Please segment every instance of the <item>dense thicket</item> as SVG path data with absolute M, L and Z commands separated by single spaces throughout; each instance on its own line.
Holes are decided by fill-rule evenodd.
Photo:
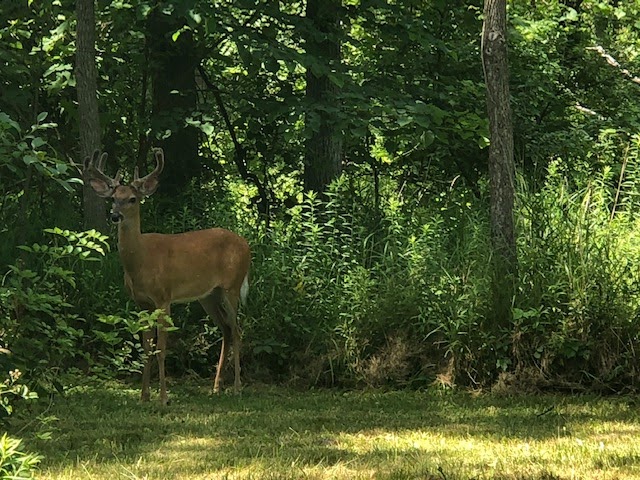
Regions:
M 510 2 L 508 27 L 510 83 L 516 167 L 515 220 L 519 278 L 511 300 L 513 321 L 496 326 L 491 303 L 492 262 L 489 217 L 488 127 L 480 46 L 482 2 L 430 0 L 347 0 L 331 15 L 307 15 L 316 2 L 254 0 L 188 1 L 99 0 L 96 4 L 97 97 L 103 147 L 110 155 L 109 172 L 147 170 L 150 147 L 164 146 L 168 163 L 159 191 L 142 207 L 144 231 L 176 232 L 215 225 L 232 229 L 248 238 L 254 253 L 250 302 L 242 314 L 244 329 L 243 369 L 250 381 L 280 381 L 311 385 L 429 386 L 434 383 L 488 386 L 510 382 L 521 388 L 555 386 L 620 390 L 638 387 L 640 237 L 635 214 L 639 207 L 638 98 L 640 1 L 586 0 L 578 2 L 546 0 Z M 0 3 L 0 345 L 13 353 L 0 356 L 3 371 L 18 367 L 42 389 L 64 388 L 68 372 L 110 376 L 139 372 L 139 329 L 145 318 L 125 295 L 114 239 L 115 231 L 75 233 L 83 229 L 83 207 L 76 166 L 81 160 L 76 74 L 76 13 L 74 1 Z M 191 373 L 210 376 L 220 336 L 197 304 L 175 308 L 169 370 L 175 378 Z M 308 189 L 334 180 L 321 195 Z M 331 166 L 329 176 L 318 179 L 322 164 Z

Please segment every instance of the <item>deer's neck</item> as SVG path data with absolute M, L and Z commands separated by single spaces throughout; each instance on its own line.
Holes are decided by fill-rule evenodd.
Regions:
M 144 261 L 144 255 L 142 237 L 140 226 L 140 218 L 139 211 L 122 220 L 119 224 L 118 229 L 118 247 L 119 253 L 125 272 L 130 276 L 135 275 L 141 268 Z

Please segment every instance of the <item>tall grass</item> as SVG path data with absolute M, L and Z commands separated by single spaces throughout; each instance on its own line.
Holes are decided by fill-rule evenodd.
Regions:
M 513 333 L 514 343 L 513 349 L 516 370 L 534 367 L 542 374 L 557 375 L 592 386 L 617 385 L 635 386 L 638 380 L 636 366 L 638 359 L 634 348 L 640 329 L 639 319 L 640 257 L 640 223 L 633 213 L 632 201 L 640 185 L 634 181 L 620 182 L 609 168 L 596 173 L 582 188 L 571 188 L 562 171 L 562 164 L 552 164 L 545 186 L 538 192 L 530 191 L 521 181 L 519 220 L 519 252 L 521 272 L 521 288 Z M 627 192 L 619 191 L 624 184 Z
M 487 285 L 483 278 L 487 255 L 485 232 L 469 208 L 458 205 L 424 209 L 414 216 L 409 216 L 389 200 L 384 210 L 377 211 L 354 200 L 346 191 L 347 185 L 338 183 L 325 204 L 311 195 L 294 211 L 290 222 L 278 226 L 258 244 L 255 261 L 253 298 L 247 320 L 246 337 L 254 352 L 256 362 L 274 367 L 284 375 L 326 385 L 343 384 L 425 384 L 434 380 L 442 367 L 464 361 L 475 341 L 486 302 L 478 301 Z M 451 220 L 454 210 L 471 228 L 459 232 Z
M 488 386 L 504 373 L 515 374 L 531 386 L 612 389 L 634 388 L 638 383 L 637 358 L 639 290 L 640 226 L 633 214 L 638 186 L 634 172 L 637 156 L 629 157 L 624 175 L 605 167 L 579 185 L 570 185 L 560 162 L 552 163 L 543 186 L 536 190 L 520 180 L 517 211 L 520 282 L 514 305 L 514 325 L 496 333 L 488 316 L 490 248 L 485 204 L 472 198 L 462 189 L 452 189 L 419 205 L 405 203 L 397 193 L 388 195 L 378 211 L 354 200 L 344 184 L 337 184 L 326 205 L 311 196 L 292 213 L 291 222 L 279 225 L 257 243 L 252 306 L 247 319 L 246 338 L 252 350 L 246 352 L 254 363 L 286 377 L 320 384 L 427 385 L 434 381 Z

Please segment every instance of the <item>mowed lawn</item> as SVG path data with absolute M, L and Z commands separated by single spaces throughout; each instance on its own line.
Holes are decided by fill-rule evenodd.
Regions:
M 209 385 L 179 385 L 173 382 L 170 406 L 163 408 L 155 403 L 140 404 L 137 390 L 128 385 L 112 384 L 72 389 L 66 396 L 57 397 L 43 414 L 58 417 L 48 426 L 53 438 L 38 441 L 31 430 L 38 422 L 23 425 L 22 436 L 26 438 L 26 447 L 45 455 L 38 478 L 47 479 L 436 479 L 640 479 L 640 403 L 636 397 L 550 396 L 521 396 L 509 397 L 436 390 L 429 392 L 300 391 L 269 387 L 247 387 L 240 397 L 231 394 L 209 395 Z

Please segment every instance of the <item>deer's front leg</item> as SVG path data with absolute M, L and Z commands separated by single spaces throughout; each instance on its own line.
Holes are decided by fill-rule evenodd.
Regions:
M 152 356 L 153 346 L 153 340 L 154 334 L 153 330 L 149 329 L 142 332 L 142 342 L 144 354 L 144 363 L 142 379 L 142 384 L 141 401 L 146 402 L 150 400 L 150 373 Z
M 157 347 L 158 349 L 158 366 L 160 390 L 160 401 L 161 405 L 167 405 L 168 399 L 166 384 L 165 369 L 166 343 L 167 331 L 162 328 L 164 327 L 158 326 L 158 343 Z

